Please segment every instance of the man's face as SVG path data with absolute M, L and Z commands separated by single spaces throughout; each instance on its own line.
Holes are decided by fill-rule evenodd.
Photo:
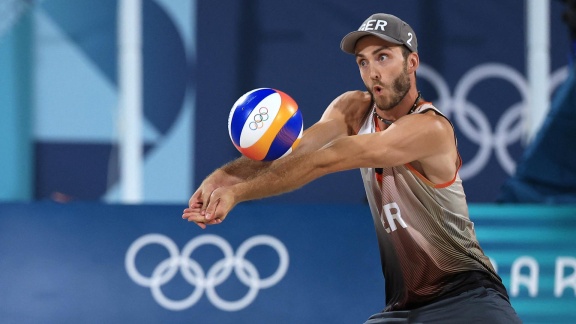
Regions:
M 355 48 L 356 61 L 358 65 L 362 79 L 366 87 L 371 94 L 377 107 L 382 110 L 390 110 L 399 104 L 411 87 L 409 75 L 407 69 L 407 63 L 402 54 L 401 45 L 393 44 L 374 36 L 365 36 L 358 41 Z

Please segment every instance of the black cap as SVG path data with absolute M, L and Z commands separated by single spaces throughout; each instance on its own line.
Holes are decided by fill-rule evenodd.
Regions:
M 354 51 L 356 43 L 360 38 L 369 35 L 375 36 L 392 43 L 406 46 L 411 52 L 417 52 L 417 42 L 416 35 L 412 28 L 408 24 L 397 17 L 390 14 L 378 13 L 371 16 L 355 31 L 349 33 L 342 39 L 340 47 L 345 52 L 351 54 L 355 54 Z

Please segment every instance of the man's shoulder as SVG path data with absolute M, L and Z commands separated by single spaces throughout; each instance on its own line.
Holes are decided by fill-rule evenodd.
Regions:
M 371 103 L 372 99 L 370 93 L 366 91 L 354 90 L 350 90 L 352 91 L 347 91 L 340 95 L 340 96 L 336 99 L 341 101 L 342 102 L 350 104 L 359 104 L 368 105 Z
M 327 109 L 327 113 L 333 115 L 335 114 L 346 120 L 349 125 L 353 125 L 357 127 L 359 122 L 365 118 L 369 111 L 372 100 L 370 95 L 368 92 L 360 91 L 347 91 L 336 98 Z

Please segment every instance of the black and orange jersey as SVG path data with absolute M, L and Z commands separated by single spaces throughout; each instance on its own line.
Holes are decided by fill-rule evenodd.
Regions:
M 428 180 L 409 164 L 388 168 L 362 168 L 361 171 L 376 230 L 386 289 L 386 310 L 397 310 L 410 309 L 427 304 L 460 291 L 467 286 L 487 282 L 506 294 L 501 280 L 481 248 L 476 237 L 473 223 L 469 217 L 465 193 L 457 170 L 452 181 L 442 184 L 434 184 Z M 377 123 L 370 113 L 357 134 L 371 133 L 376 131 Z M 423 103 L 413 113 L 422 113 L 432 109 L 438 114 L 447 118 L 430 103 Z

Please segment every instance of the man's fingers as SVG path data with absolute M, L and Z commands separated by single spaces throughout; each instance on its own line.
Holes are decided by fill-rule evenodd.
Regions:
M 213 221 L 217 221 L 218 224 L 222 222 L 227 216 L 230 211 L 234 205 L 233 202 L 233 198 L 230 191 L 223 188 L 219 188 L 214 191 L 211 198 L 211 203 L 207 206 L 205 215 L 207 220 Z
M 201 206 L 202 202 L 202 190 L 200 189 L 198 189 L 191 197 L 189 200 L 189 206 L 190 208 L 197 207 Z
M 209 189 L 203 191 L 202 196 L 202 206 L 200 206 L 202 215 L 205 215 L 207 207 L 209 206 L 213 198 L 213 193 L 217 189 L 211 186 L 207 188 Z
M 223 221 L 220 219 L 215 219 L 207 220 L 205 216 L 200 214 L 200 208 L 187 208 L 183 210 L 182 218 L 188 220 L 189 222 L 193 222 L 201 228 L 206 230 L 207 225 L 214 225 L 219 224 Z
M 206 220 L 214 220 L 214 214 L 218 205 L 220 201 L 218 198 L 216 198 L 212 197 L 211 202 L 207 207 L 205 210 L 205 212 L 204 217 L 205 215 Z

